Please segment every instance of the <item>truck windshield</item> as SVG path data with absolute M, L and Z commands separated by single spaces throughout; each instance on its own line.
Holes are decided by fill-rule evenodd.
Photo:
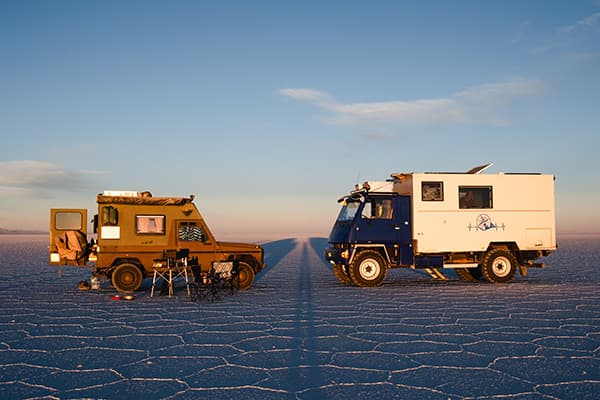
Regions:
M 342 222 L 349 221 L 353 220 L 356 214 L 361 203 L 362 202 L 354 201 L 353 202 L 349 202 L 345 205 L 341 209 L 337 219 L 337 221 Z

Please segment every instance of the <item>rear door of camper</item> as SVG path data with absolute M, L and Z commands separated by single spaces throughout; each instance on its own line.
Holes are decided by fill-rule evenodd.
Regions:
M 77 261 L 70 262 L 63 259 L 59 256 L 57 244 L 69 231 L 81 232 L 85 236 L 87 236 L 87 209 L 59 209 L 50 209 L 50 240 L 49 244 L 50 264 L 53 265 L 78 265 Z

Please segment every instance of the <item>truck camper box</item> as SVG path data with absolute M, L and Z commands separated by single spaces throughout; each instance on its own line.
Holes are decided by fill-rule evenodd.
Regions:
M 115 288 L 121 291 L 131 291 L 139 289 L 144 278 L 152 276 L 154 262 L 170 250 L 183 250 L 206 271 L 215 261 L 234 261 L 239 271 L 238 287 L 242 289 L 251 288 L 255 275 L 264 268 L 264 253 L 262 248 L 256 244 L 221 242 L 216 240 L 193 201 L 195 197 L 154 197 L 148 192 L 124 191 L 105 191 L 96 197 L 98 209 L 92 221 L 93 233 L 98 239 L 87 242 L 87 210 L 55 208 L 50 211 L 50 265 L 92 266 L 94 275 L 108 277 Z

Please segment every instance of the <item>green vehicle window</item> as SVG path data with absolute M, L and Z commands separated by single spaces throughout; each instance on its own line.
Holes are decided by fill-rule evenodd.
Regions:
M 115 208 L 111 206 L 104 206 L 103 208 L 102 206 L 101 217 L 101 225 L 118 225 L 118 210 Z

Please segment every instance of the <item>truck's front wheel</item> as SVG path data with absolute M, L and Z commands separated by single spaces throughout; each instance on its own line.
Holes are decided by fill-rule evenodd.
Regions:
M 348 270 L 352 282 L 358 286 L 368 287 L 379 286 L 385 278 L 386 274 L 386 270 L 385 261 L 378 252 L 367 250 L 361 252 L 355 257 Z
M 239 264 L 238 275 L 236 279 L 234 279 L 234 285 L 237 289 L 244 290 L 249 289 L 252 285 L 254 281 L 255 274 L 253 269 L 248 263 L 240 261 Z
M 494 248 L 487 252 L 483 257 L 481 264 L 481 271 L 484 278 L 490 282 L 495 283 L 502 283 L 510 281 L 514 277 L 518 263 L 514 255 L 511 251 L 501 248 Z
M 116 290 L 123 292 L 129 292 L 138 290 L 141 286 L 143 279 L 142 271 L 135 264 L 125 263 L 117 266 L 112 273 L 111 281 Z
M 351 284 L 352 282 L 350 278 L 346 272 L 347 267 L 343 265 L 339 264 L 335 264 L 332 266 L 334 274 L 339 281 L 344 284 Z

